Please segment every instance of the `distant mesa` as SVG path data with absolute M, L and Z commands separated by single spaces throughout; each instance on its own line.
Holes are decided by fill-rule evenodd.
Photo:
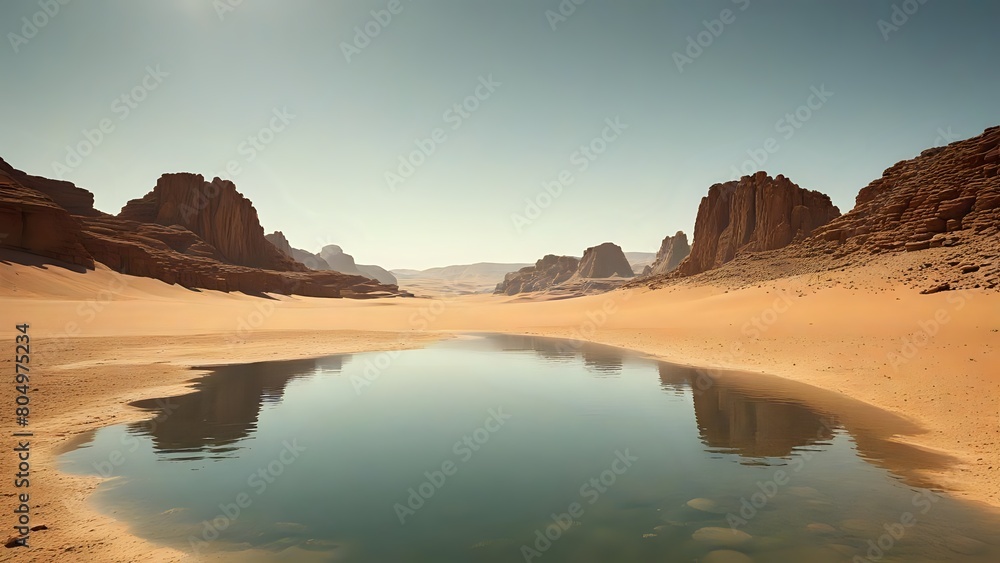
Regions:
M 702 198 L 695 221 L 694 241 L 689 254 L 677 267 L 679 275 L 690 276 L 716 268 L 732 260 L 741 252 L 758 252 L 779 249 L 793 242 L 805 239 L 816 229 L 840 215 L 840 211 L 825 194 L 801 188 L 782 175 L 772 178 L 763 171 L 750 176 L 745 176 L 739 180 L 711 186 L 707 196 Z
M 577 275 L 584 278 L 606 278 L 615 277 L 630 278 L 635 276 L 631 266 L 620 246 L 607 242 L 600 245 L 586 249 L 580 262 Z
M 363 276 L 370 278 L 385 284 L 397 285 L 398 283 L 397 279 L 388 270 L 376 265 L 372 265 L 356 264 L 357 268 Z
M 318 255 L 301 249 L 292 248 L 284 234 L 279 230 L 264 237 L 269 241 L 285 255 L 302 264 L 311 270 L 326 271 L 335 271 L 346 274 L 363 276 L 388 285 L 397 285 L 397 280 L 393 275 L 381 267 L 372 265 L 357 265 L 351 255 L 345 254 L 339 245 L 329 245 L 324 247 Z
M 152 191 L 141 198 L 128 202 L 117 217 L 93 209 L 93 194 L 70 183 L 27 175 L 0 160 L 0 223 L 0 246 L 91 269 L 100 263 L 117 272 L 156 279 L 186 287 L 257 294 L 270 293 L 325 297 L 374 297 L 408 295 L 393 285 L 381 284 L 365 277 L 347 275 L 332 271 L 316 272 L 287 256 L 266 239 L 252 203 L 240 194 L 232 183 L 217 178 L 208 183 L 200 174 L 163 174 Z
M 675 270 L 682 260 L 686 258 L 689 254 L 691 249 L 686 234 L 680 230 L 675 235 L 664 238 L 652 264 L 646 267 L 642 273 L 643 276 L 667 274 Z
M 515 272 L 507 274 L 502 282 L 497 285 L 495 293 L 510 295 L 547 290 L 570 279 L 576 273 L 580 262 L 577 258 L 565 256 L 546 255 L 532 266 L 525 267 Z
M 633 272 L 637 275 L 643 274 L 647 266 L 651 266 L 657 257 L 655 252 L 634 252 L 625 252 L 625 255 L 631 265 Z
M 494 293 L 509 295 L 542 292 L 563 296 L 573 296 L 608 291 L 621 285 L 635 275 L 632 268 L 621 247 L 609 242 L 585 250 L 581 259 L 568 256 L 547 255 L 532 265 L 506 275 L 503 281 L 498 284 Z
M 346 254 L 340 246 L 336 245 L 327 245 L 321 250 L 319 255 L 329 266 L 332 270 L 347 274 L 361 275 L 388 284 L 398 284 L 397 279 L 390 273 L 382 267 L 375 265 L 364 265 L 356 264 L 353 256 Z

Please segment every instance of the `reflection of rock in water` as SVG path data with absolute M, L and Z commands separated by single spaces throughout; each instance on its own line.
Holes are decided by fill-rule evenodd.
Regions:
M 703 443 L 711 448 L 750 457 L 784 457 L 790 455 L 794 448 L 824 442 L 834 437 L 831 428 L 822 415 L 798 403 L 782 402 L 754 396 L 714 379 L 706 372 L 690 368 L 660 364 L 661 383 L 665 390 L 676 392 L 685 387 L 691 389 L 697 423 Z
M 601 376 L 616 375 L 621 374 L 624 356 L 621 350 L 613 347 L 581 341 L 540 337 L 496 334 L 488 337 L 499 344 L 503 350 L 512 351 L 533 351 L 540 357 L 548 361 L 559 362 L 566 362 L 580 357 L 587 368 Z
M 620 375 L 623 364 L 623 358 L 621 354 L 613 352 L 613 349 L 596 346 L 584 346 L 582 349 L 582 355 L 585 365 L 594 371 L 607 376 Z
M 194 392 L 176 397 L 139 401 L 132 404 L 157 414 L 155 419 L 128 425 L 129 432 L 151 436 L 155 450 L 165 453 L 209 451 L 217 454 L 232 450 L 230 445 L 248 436 L 256 429 L 260 408 L 263 404 L 280 402 L 287 384 L 294 379 L 321 372 L 338 373 L 350 356 L 346 355 L 309 360 L 258 363 L 245 365 L 222 366 L 196 382 Z
M 531 338 L 525 344 L 525 349 L 532 350 L 544 359 L 556 362 L 566 362 L 575 358 L 579 349 L 579 343 L 569 341 L 541 338 Z

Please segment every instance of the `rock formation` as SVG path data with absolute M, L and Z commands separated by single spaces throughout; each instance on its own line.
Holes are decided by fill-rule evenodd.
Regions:
M 258 294 L 267 292 L 322 297 L 377 297 L 409 294 L 365 277 L 346 275 L 334 271 L 314 272 L 284 255 L 276 246 L 266 240 L 252 204 L 234 189 L 233 183 L 216 180 L 208 184 L 200 175 L 176 174 L 162 176 L 155 189 L 140 200 L 132 200 L 117 217 L 93 209 L 93 194 L 70 183 L 29 176 L 0 161 L 0 245 L 88 268 L 99 262 L 120 273 L 153 278 L 187 287 Z
M 0 246 L 26 252 L 88 268 L 94 268 L 94 261 L 82 244 L 82 225 L 66 211 L 43 193 L 25 186 L 11 176 L 5 163 L 0 162 L 4 165 L 0 169 Z
M 329 266 L 332 270 L 347 274 L 360 275 L 374 279 L 383 283 L 396 284 L 396 278 L 390 273 L 381 267 L 373 265 L 362 265 L 356 264 L 353 256 L 345 253 L 341 247 L 337 245 L 327 245 L 321 250 L 319 255 Z
M 346 254 L 340 246 L 331 244 L 323 247 L 318 255 L 334 270 L 342 273 L 362 275 L 356 264 L 352 255 Z
M 643 276 L 667 274 L 677 268 L 681 261 L 688 256 L 691 250 L 685 233 L 678 231 L 675 235 L 666 237 L 662 242 L 659 250 L 653 263 L 645 268 L 642 274 Z
M 363 276 L 380 281 L 380 283 L 396 285 L 398 283 L 397 280 L 393 274 L 381 267 L 376 265 L 369 265 L 357 264 L 356 266 Z
M 807 237 L 816 229 L 840 215 L 839 209 L 833 205 L 829 197 L 819 192 L 800 188 L 782 175 L 772 178 L 762 171 L 752 176 L 746 176 L 737 181 L 713 185 L 699 207 L 695 224 L 694 241 L 688 257 L 681 262 L 676 271 L 681 275 L 694 275 L 720 266 L 732 260 L 739 252 L 757 252 L 782 248 L 793 242 Z
M 218 179 L 208 182 L 200 175 L 182 173 L 162 175 L 154 189 L 141 199 L 129 201 L 118 216 L 120 219 L 167 226 L 178 225 L 191 231 L 217 250 L 231 264 L 280 271 L 307 271 L 306 267 L 281 253 L 275 246 L 266 240 L 255 209 L 250 201 L 238 192 L 231 181 Z
M 608 291 L 621 285 L 635 276 L 622 248 L 609 242 L 585 250 L 582 259 L 568 256 L 547 255 L 535 264 L 507 274 L 502 282 L 497 285 L 494 293 L 510 295 L 534 292 L 549 292 L 566 296 L 574 296 Z
M 280 230 L 265 236 L 265 238 L 277 247 L 283 254 L 304 265 L 311 270 L 326 271 L 332 270 L 328 263 L 319 256 L 308 252 L 302 249 L 292 248 L 284 235 Z
M 5 174 L 20 185 L 35 191 L 42 193 L 70 214 L 90 216 L 101 214 L 93 208 L 94 196 L 89 191 L 77 187 L 69 181 L 54 180 L 28 174 L 13 168 L 0 157 L 0 172 Z
M 896 163 L 859 192 L 853 210 L 816 228 L 809 237 L 772 252 L 740 254 L 730 263 L 699 276 L 699 282 L 734 288 L 793 275 L 814 287 L 829 287 L 840 284 L 852 289 L 851 279 L 837 281 L 826 272 L 860 269 L 879 272 L 880 279 L 925 293 L 970 289 L 1000 290 L 1000 264 L 996 259 L 1000 235 L 1000 127 L 990 127 L 979 136 L 924 151 L 914 158 Z M 672 283 L 682 283 L 677 274 L 665 276 L 653 276 L 635 284 L 655 288 Z M 692 255 L 702 242 L 697 234 Z
M 284 234 L 280 230 L 273 233 L 265 235 L 265 239 L 273 245 L 286 256 L 294 259 L 293 254 L 293 250 Z
M 632 268 L 621 248 L 613 243 L 607 242 L 600 245 L 586 249 L 580 262 L 577 273 L 582 278 L 606 278 L 615 277 L 630 278 L 634 276 Z
M 917 251 L 935 247 L 954 245 L 971 236 L 995 236 L 1000 228 L 1000 127 L 991 127 L 978 137 L 923 151 L 917 158 L 897 163 L 859 192 L 854 208 L 848 213 L 817 230 L 815 236 L 824 240 L 842 243 L 849 249 L 863 249 L 873 252 L 901 250 Z
M 536 262 L 534 266 L 529 266 L 507 274 L 502 282 L 498 284 L 494 293 L 500 294 L 513 295 L 520 293 L 543 291 L 568 280 L 575 275 L 581 262 L 574 257 L 564 256 L 547 255 Z

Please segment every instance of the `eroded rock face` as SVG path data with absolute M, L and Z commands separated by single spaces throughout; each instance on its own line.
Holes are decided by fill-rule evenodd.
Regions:
M 606 242 L 600 245 L 586 249 L 580 262 L 577 273 L 582 278 L 605 278 L 616 277 L 629 278 L 633 277 L 634 273 L 624 253 L 620 247 L 610 242 Z
M 185 173 L 161 175 L 154 189 L 141 199 L 129 201 L 119 214 L 117 218 L 144 223 L 154 223 L 165 226 L 178 225 L 188 229 L 214 248 L 231 264 L 280 271 L 307 271 L 306 267 L 285 255 L 266 239 L 256 211 L 251 202 L 238 192 L 232 182 L 218 179 L 208 182 L 200 175 Z
M 854 210 L 816 230 L 814 236 L 872 252 L 904 250 L 917 251 L 934 247 L 961 244 L 964 237 L 997 235 L 1000 224 L 1000 127 L 992 127 L 977 137 L 924 151 L 916 158 L 899 162 L 885 171 L 882 176 L 858 192 Z
M 666 237 L 662 242 L 655 259 L 653 263 L 645 268 L 643 272 L 643 276 L 667 274 L 677 268 L 681 261 L 689 255 L 691 249 L 686 234 L 679 230 L 675 235 Z
M 277 232 L 265 235 L 265 239 L 271 243 L 286 256 L 294 259 L 293 250 L 284 234 L 280 231 L 275 231 Z
M 576 274 L 581 261 L 573 257 L 565 256 L 546 255 L 535 264 L 507 274 L 502 282 L 498 284 L 494 293 L 499 294 L 514 295 L 520 293 L 543 291 L 568 280 Z
M 322 248 L 319 255 L 329 266 L 333 270 L 343 273 L 358 275 L 363 275 L 358 268 L 352 255 L 346 254 L 340 246 L 336 245 L 328 245 Z
M 304 250 L 291 247 L 284 234 L 280 231 L 264 236 L 265 238 L 277 247 L 283 254 L 304 265 L 310 270 L 327 271 L 332 269 L 327 262 L 317 255 L 308 252 Z
M 694 241 L 689 256 L 681 262 L 677 269 L 680 275 L 694 275 L 717 267 L 730 261 L 740 252 L 757 252 L 782 248 L 794 241 L 805 239 L 816 229 L 840 215 L 839 210 L 826 194 L 801 188 L 782 175 L 772 178 L 762 171 L 752 176 L 746 176 L 737 181 L 713 185 L 700 204 L 695 225 Z
M 177 174 L 163 176 L 155 189 L 142 199 L 130 202 L 118 217 L 92 209 L 92 194 L 68 183 L 15 173 L 18 178 L 28 178 L 33 185 L 50 192 L 80 214 L 71 214 L 45 193 L 20 184 L 8 170 L 14 170 L 0 160 L 0 246 L 11 248 L 90 268 L 99 262 L 120 273 L 157 279 L 186 287 L 227 291 L 240 291 L 250 294 L 275 293 L 322 297 L 367 298 L 410 294 L 365 277 L 348 275 L 333 271 L 315 272 L 285 256 L 275 245 L 265 239 L 252 204 L 238 193 L 231 183 L 218 181 L 207 185 L 199 175 Z M 243 262 L 267 265 L 258 268 L 235 262 L 234 256 Z M 225 253 L 204 237 L 218 241 L 227 249 Z
M 89 268 L 94 268 L 94 260 L 82 244 L 82 226 L 69 213 L 44 194 L 21 184 L 4 170 L 0 170 L 0 246 L 22 251 Z
M 94 197 L 92 193 L 76 186 L 70 182 L 29 175 L 19 170 L 15 169 L 2 159 L 0 159 L 0 172 L 4 173 L 14 181 L 23 186 L 43 194 L 72 215 L 82 215 L 91 216 L 101 214 L 94 209 Z
M 334 271 L 354 275 L 360 275 L 387 285 L 397 285 L 397 279 L 391 273 L 377 265 L 367 265 L 355 264 L 353 256 L 346 254 L 338 245 L 329 245 L 321 251 L 336 264 L 337 268 L 332 267 L 322 256 L 313 254 L 301 249 L 292 248 L 283 234 L 279 231 L 265 236 L 271 242 L 284 254 L 303 264 L 311 270 Z
M 377 265 L 367 265 L 357 264 L 357 267 L 361 274 L 372 279 L 379 281 L 380 283 L 396 285 L 398 283 L 396 277 L 388 271 Z

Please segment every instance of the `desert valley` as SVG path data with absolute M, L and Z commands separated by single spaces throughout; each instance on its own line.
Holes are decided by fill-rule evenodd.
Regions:
M 10 87 L 0 105 L 0 332 L 7 385 L 0 396 L 3 562 L 590 562 L 777 563 L 1000 562 L 1000 128 L 995 103 L 996 6 L 970 1 L 956 6 L 912 0 L 821 3 L 710 0 L 694 6 L 636 2 L 375 3 L 267 2 L 71 3 L 43 1 L 0 7 L 10 49 L 0 55 Z
M 1000 420 L 997 415 L 1000 284 L 1000 127 L 973 138 L 933 149 L 894 165 L 859 193 L 854 208 L 843 214 L 822 194 L 762 172 L 710 188 L 698 207 L 692 244 L 682 231 L 666 237 L 656 255 L 636 254 L 632 265 L 620 247 L 609 242 L 586 249 L 581 258 L 548 255 L 533 265 L 484 264 L 392 273 L 376 266 L 361 266 L 335 245 L 315 254 L 292 248 L 279 231 L 266 236 L 252 204 L 229 182 L 187 174 L 164 174 L 149 193 L 112 215 L 94 209 L 92 193 L 72 184 L 31 176 L 2 163 L 3 297 L 4 330 L 30 321 L 34 368 L 44 370 L 31 392 L 39 404 L 31 413 L 38 433 L 50 436 L 34 454 L 33 474 L 47 486 L 37 499 L 34 519 L 44 525 L 27 560 L 51 560 L 66 551 L 84 550 L 95 560 L 123 560 L 152 547 L 86 503 L 100 478 L 58 473 L 56 457 L 78 442 L 82 432 L 144 418 L 143 412 L 128 405 L 141 399 L 184 393 L 195 373 L 189 367 L 418 347 L 462 334 L 490 332 L 569 338 L 571 356 L 583 341 L 614 345 L 678 364 L 698 366 L 705 381 L 730 381 L 765 372 L 780 377 L 767 384 L 792 390 L 809 407 L 838 416 L 849 432 L 876 432 L 873 461 L 891 471 L 991 512 L 1000 502 Z M 992 553 L 991 538 L 968 539 L 972 552 Z M 353 387 L 377 385 L 379 374 L 368 372 Z M 169 548 L 155 548 L 162 561 L 181 558 Z M 10 409 L 2 412 L 4 427 L 15 426 Z

